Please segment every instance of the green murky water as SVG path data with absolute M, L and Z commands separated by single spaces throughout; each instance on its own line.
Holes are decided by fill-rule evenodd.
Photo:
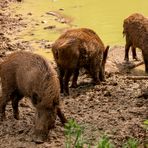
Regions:
M 51 41 L 55 40 L 59 36 L 61 32 L 64 28 L 69 28 L 70 26 L 79 27 L 87 27 L 91 28 L 97 32 L 102 39 L 105 44 L 114 45 L 120 44 L 124 44 L 124 41 L 122 33 L 122 29 L 123 19 L 132 13 L 137 12 L 143 13 L 144 15 L 148 16 L 148 0 L 72 0 L 35 0 L 24 0 L 24 2 L 19 4 L 14 5 L 15 9 L 17 13 L 21 13 L 33 19 L 38 20 L 39 25 L 34 27 L 34 29 L 24 31 L 19 37 L 29 40 L 38 40 L 43 39 Z M 71 24 L 66 24 L 55 21 L 55 17 L 51 15 L 48 15 L 45 13 L 50 11 L 57 11 L 71 18 L 72 20 Z M 50 25 L 55 25 L 57 29 L 42 29 Z M 27 15 L 28 12 L 30 12 L 34 15 L 31 16 Z M 33 36 L 29 35 L 33 32 Z
M 123 26 L 122 28 L 124 18 L 125 18 L 131 14 L 137 12 L 144 14 L 146 16 L 148 16 L 148 0 L 72 0 L 32 0 L 23 0 L 23 3 L 17 3 L 12 6 L 17 14 L 23 14 L 29 20 L 34 20 L 28 23 L 30 27 L 18 34 L 18 38 L 25 40 L 29 40 L 33 41 L 44 40 L 53 41 L 57 39 L 63 30 L 73 27 L 85 27 L 92 28 L 100 36 L 104 43 L 112 46 L 115 45 L 124 45 L 125 41 L 122 34 Z M 49 59 L 53 59 L 52 54 L 50 53 L 46 53 L 45 50 L 40 47 L 34 42 L 33 45 L 34 48 L 38 50 L 34 51 L 39 54 L 44 56 Z M 62 14 L 69 22 L 70 23 L 63 23 L 58 21 Z M 140 66 L 135 69 L 144 72 L 144 66 Z M 53 29 L 43 29 L 49 26 L 53 27 Z M 61 14 L 59 18 L 54 14 Z M 28 15 L 29 12 L 33 15 Z M 46 12 L 53 12 L 49 14 Z

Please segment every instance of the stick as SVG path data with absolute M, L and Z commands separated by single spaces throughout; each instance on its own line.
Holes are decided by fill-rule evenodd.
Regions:
M 143 61 L 141 62 L 136 64 L 128 67 L 130 69 L 132 69 L 141 65 L 145 63 Z
M 148 76 L 127 76 L 126 78 L 128 79 L 137 80 L 148 80 Z

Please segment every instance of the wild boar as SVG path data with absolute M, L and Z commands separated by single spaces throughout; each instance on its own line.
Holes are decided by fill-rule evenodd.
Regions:
M 20 100 L 24 97 L 29 97 L 31 100 L 37 111 L 37 115 L 35 123 L 35 132 L 34 141 L 37 142 L 43 142 L 47 137 L 49 130 L 49 129 L 53 127 L 56 119 L 56 115 L 58 115 L 60 119 L 63 124 L 67 121 L 59 106 L 60 86 L 59 80 L 57 74 L 50 63 L 48 62 L 42 57 L 36 54 L 34 54 L 30 52 L 23 52 L 19 51 L 10 55 L 1 63 L 0 68 L 0 74 L 2 85 L 2 97 L 0 100 L 0 116 L 1 120 L 5 119 L 5 109 L 8 102 L 8 101 L 12 101 L 13 112 L 14 116 L 15 119 L 19 119 L 19 113 L 18 106 L 19 100 Z
M 136 50 L 136 48 L 140 48 L 142 51 L 142 53 L 145 65 L 145 71 L 148 72 L 148 18 L 144 17 L 143 15 L 138 13 L 134 13 L 124 20 L 123 27 L 123 34 L 124 34 L 126 38 L 125 53 L 125 58 L 123 58 L 127 61 L 129 61 L 129 58 L 128 53 L 131 46 L 132 48 L 133 58 L 136 59 L 137 59 Z
M 60 36 L 55 42 L 52 46 L 52 50 L 54 58 L 57 64 L 57 66 L 59 70 L 60 83 L 61 87 L 61 92 L 64 92 L 65 95 L 69 95 L 69 90 L 68 85 L 70 78 L 73 73 L 72 87 L 76 87 L 77 85 L 77 81 L 79 73 L 79 68 L 83 68 L 87 69 L 96 84 L 97 84 L 101 83 L 99 82 L 105 80 L 105 75 L 104 73 L 105 69 L 105 65 L 107 57 L 109 46 L 105 49 L 104 45 L 100 38 L 99 37 L 93 30 L 86 28 L 80 28 L 76 29 L 72 29 L 67 31 Z

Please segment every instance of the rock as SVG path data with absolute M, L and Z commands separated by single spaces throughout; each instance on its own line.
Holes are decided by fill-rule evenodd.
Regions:
M 26 14 L 28 15 L 32 15 L 32 13 L 30 12 L 28 13 Z
M 17 0 L 17 2 L 22 2 L 22 0 Z
M 44 20 L 42 21 L 40 22 L 42 23 L 46 23 L 48 22 Z
M 56 18 L 55 20 L 61 23 L 67 23 L 68 21 L 64 18 L 57 18 L 59 19 Z
M 21 16 L 18 20 L 21 21 L 19 20 L 23 20 L 23 18 Z
M 46 14 L 54 16 L 55 16 L 59 15 L 55 12 L 51 11 L 47 12 L 46 13 Z
M 110 96 L 111 96 L 111 93 L 108 91 L 107 90 L 104 94 L 104 96 L 107 96 L 105 97 Z
M 52 45 L 48 44 L 44 46 L 46 47 L 44 48 L 50 49 L 52 47 L 50 46 Z M 51 52 L 49 51 L 49 50 L 45 52 L 47 53 Z
M 138 96 L 138 98 L 144 97 L 144 99 L 148 99 L 148 90 L 146 88 L 144 91 L 143 89 L 141 95 Z
M 61 8 L 58 10 L 63 11 L 64 11 L 64 8 Z
M 55 25 L 51 25 L 43 28 L 46 30 L 47 29 L 53 29 L 57 27 Z

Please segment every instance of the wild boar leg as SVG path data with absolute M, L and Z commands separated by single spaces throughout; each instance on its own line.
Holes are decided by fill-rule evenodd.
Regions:
M 9 102 L 11 100 L 10 96 L 6 94 L 3 92 L 2 97 L 0 101 L 0 120 L 2 121 L 6 118 L 5 113 L 5 109 L 8 101 Z
M 142 51 L 144 61 L 145 65 L 145 72 L 148 73 L 148 53 Z
M 20 100 L 21 100 L 23 96 L 17 95 L 19 94 L 14 94 L 12 100 L 13 114 L 14 118 L 18 120 L 19 120 L 19 113 L 18 104 Z
M 79 68 L 76 68 L 74 72 L 74 74 L 71 87 L 74 88 L 78 87 L 77 86 L 77 81 L 79 74 Z
M 138 60 L 138 58 L 136 52 L 136 48 L 132 46 L 132 52 L 133 60 L 134 58 L 137 62 Z
M 64 93 L 65 95 L 69 95 L 69 88 L 68 87 L 69 81 L 73 71 L 70 69 L 68 70 L 66 70 L 64 81 Z
M 12 100 L 13 114 L 14 118 L 18 120 L 19 120 L 19 116 L 18 103 L 19 101 L 17 97 L 15 96 Z
M 105 81 L 105 75 L 104 68 L 102 67 L 100 68 L 99 77 L 100 81 Z
M 64 90 L 63 85 L 63 79 L 65 72 L 65 70 L 59 66 L 59 77 L 60 83 L 61 93 L 63 93 L 63 88 Z
M 63 112 L 62 112 L 60 107 L 57 107 L 57 114 L 60 119 L 62 124 L 64 125 L 67 121 L 66 117 L 65 117 Z
M 125 57 L 124 59 L 127 63 L 129 60 L 129 50 L 131 45 L 128 43 L 126 43 L 125 48 Z
M 4 99 L 3 101 L 1 97 L 0 104 L 0 120 L 2 121 L 6 118 L 5 113 L 5 108 L 7 103 L 5 101 L 4 103 Z

